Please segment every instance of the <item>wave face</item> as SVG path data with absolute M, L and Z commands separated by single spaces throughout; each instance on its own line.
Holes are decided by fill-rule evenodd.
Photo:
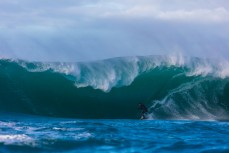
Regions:
M 226 61 L 220 61 L 196 58 L 185 58 L 177 56 L 149 56 L 145 57 L 130 57 L 116 58 L 92 62 L 64 63 L 55 63 L 29 62 L 18 60 L 0 59 L 0 106 L 1 111 L 7 111 L 51 116 L 85 118 L 139 118 L 140 114 L 137 105 L 141 102 L 146 104 L 150 111 L 149 117 L 153 119 L 192 119 L 209 120 L 216 119 L 229 120 L 229 63 Z

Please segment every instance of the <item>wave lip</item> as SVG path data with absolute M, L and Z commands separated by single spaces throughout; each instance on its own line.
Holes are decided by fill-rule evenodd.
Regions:
M 66 117 L 91 118 L 138 118 L 140 115 L 137 106 L 139 102 L 145 103 L 151 112 L 151 119 L 228 119 L 229 97 L 229 87 L 228 83 L 229 69 L 229 65 L 227 61 L 219 61 L 207 59 L 180 57 L 182 56 L 147 56 L 145 57 L 130 57 L 116 58 L 91 62 L 65 63 L 33 62 L 29 62 L 18 60 L 0 60 L 0 104 L 4 106 L 3 110 L 7 110 L 35 114 Z
M 189 76 L 209 76 L 218 77 L 223 79 L 229 76 L 229 61 L 220 61 L 205 59 L 195 58 L 191 58 L 179 56 L 138 56 L 136 57 L 123 57 L 104 60 L 91 62 L 65 63 L 51 63 L 47 62 L 43 63 L 39 62 L 30 63 L 23 61 L 17 61 L 18 64 L 23 67 L 30 72 L 38 72 L 51 71 L 59 73 L 66 75 L 66 78 L 74 81 L 77 87 L 85 87 L 90 86 L 95 89 L 99 89 L 105 92 L 109 92 L 113 87 L 117 87 L 128 86 L 139 76 L 143 74 L 156 68 L 170 67 L 183 68 L 186 75 Z

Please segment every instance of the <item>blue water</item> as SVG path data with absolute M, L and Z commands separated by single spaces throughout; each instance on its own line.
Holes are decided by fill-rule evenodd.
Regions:
M 187 58 L 181 59 L 168 56 L 148 56 L 144 57 L 123 57 L 91 62 L 66 63 L 56 62 L 31 62 L 12 59 L 0 59 L 0 112 L 4 111 L 35 115 L 70 118 L 93 119 L 139 119 L 139 111 L 137 107 L 140 102 L 144 103 L 149 110 L 149 117 L 153 119 L 162 120 L 166 120 L 170 119 L 177 120 L 229 120 L 229 73 L 228 66 L 225 62 L 219 61 L 196 58 Z
M 71 153 L 76 152 L 145 152 L 183 152 L 188 153 L 199 152 L 204 153 L 229 152 L 229 122 L 209 121 L 180 121 L 158 120 L 102 120 L 98 119 L 91 120 L 71 119 L 53 118 L 33 116 L 23 115 L 14 115 L 1 115 L 0 120 L 0 152 L 11 152 L 15 153 L 20 152 L 67 152 Z
M 176 58 L 168 56 L 148 56 L 144 57 L 124 57 L 91 62 L 66 63 L 56 62 L 31 62 L 12 59 L 0 59 L 0 152 L 6 153 L 47 152 L 62 152 L 66 153 L 85 152 L 145 152 L 167 152 L 202 153 L 229 152 L 229 122 L 222 121 L 229 121 L 229 80 L 228 61 L 217 61 L 208 59 L 192 58 Z M 141 112 L 137 107 L 140 102 L 145 104 L 149 111 L 148 116 L 149 120 L 139 120 Z

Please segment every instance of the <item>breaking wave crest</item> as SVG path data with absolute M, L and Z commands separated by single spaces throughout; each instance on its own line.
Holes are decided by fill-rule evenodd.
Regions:
M 229 105 L 229 86 L 228 82 L 229 70 L 229 61 L 224 61 L 176 56 L 147 56 L 143 57 L 123 57 L 91 62 L 68 63 L 30 62 L 19 60 L 9 60 L 4 59 L 0 60 L 0 103 L 3 107 L 0 108 L 4 111 L 14 111 L 35 114 L 66 117 L 91 118 L 139 118 L 139 110 L 137 110 L 137 104 L 141 102 L 145 103 L 150 110 L 150 117 L 153 119 L 229 119 L 228 109 Z

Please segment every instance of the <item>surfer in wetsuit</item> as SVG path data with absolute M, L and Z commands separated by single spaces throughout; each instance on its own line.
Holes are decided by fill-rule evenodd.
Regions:
M 146 106 L 144 104 L 140 103 L 139 102 L 138 107 L 141 111 L 142 109 L 141 115 L 141 119 L 146 119 L 147 117 L 146 116 L 148 112 L 148 110 Z

